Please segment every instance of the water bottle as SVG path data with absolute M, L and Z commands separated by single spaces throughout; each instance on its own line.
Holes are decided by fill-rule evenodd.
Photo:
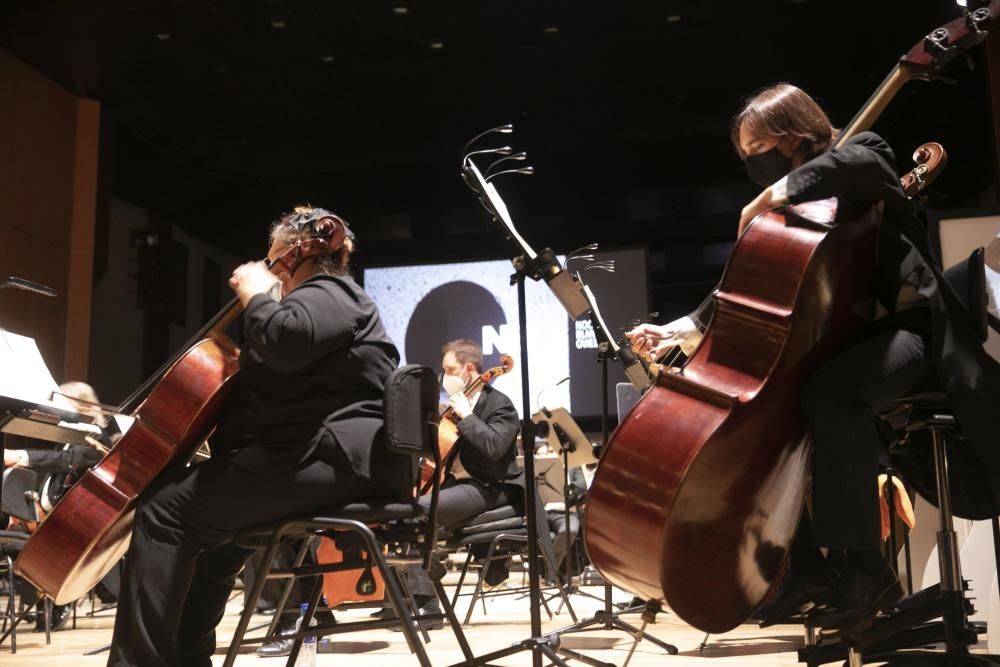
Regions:
M 317 638 L 314 636 L 304 638 L 298 655 L 295 663 L 296 667 L 315 667 L 316 663 L 317 643 Z M 300 616 L 296 623 L 295 629 L 297 633 L 301 628 L 303 619 L 305 618 L 308 607 L 307 603 L 300 604 Z M 310 627 L 318 625 L 317 621 L 314 616 L 309 625 Z

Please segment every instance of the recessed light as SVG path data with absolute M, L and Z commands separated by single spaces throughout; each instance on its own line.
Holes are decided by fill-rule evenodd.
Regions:
M 325 55 L 321 56 L 321 62 L 326 64 L 333 63 L 335 59 L 335 56 L 331 55 Z
M 681 15 L 677 14 L 672 14 L 674 15 L 668 15 L 667 18 L 667 22 L 669 23 L 673 23 L 680 22 L 681 20 Z
M 444 43 L 439 41 L 435 41 L 430 43 L 430 48 L 434 50 L 440 50 L 444 48 Z
M 168 33 L 158 33 L 155 38 L 159 41 L 168 41 L 171 39 L 171 35 Z
M 404 6 L 397 6 L 393 8 L 393 13 L 397 15 L 408 15 L 408 7 Z
M 229 70 L 228 66 L 224 64 L 217 64 L 213 69 L 214 73 L 221 75 L 226 74 Z
M 271 19 L 270 23 L 274 29 L 282 30 L 287 28 L 287 24 L 284 20 L 280 19 Z
M 558 33 L 559 31 L 559 27 L 557 26 L 548 26 L 544 28 L 544 32 L 547 33 L 551 34 Z

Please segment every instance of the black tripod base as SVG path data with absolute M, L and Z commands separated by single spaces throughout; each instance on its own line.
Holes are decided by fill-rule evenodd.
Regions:
M 452 665 L 451 667 L 492 667 L 491 662 L 520 652 L 527 651 L 547 659 L 551 665 L 555 665 L 559 667 L 569 667 L 568 663 L 559 656 L 555 648 L 547 637 L 533 637 L 519 642 L 508 648 L 503 649 Z M 615 667 L 607 663 L 592 661 L 587 657 L 583 661 L 596 667 Z
M 619 616 L 623 614 L 640 612 L 644 610 L 645 606 L 637 606 L 614 612 L 609 612 L 605 610 L 598 610 L 590 619 L 584 619 L 579 622 L 550 634 L 549 636 L 560 636 L 576 632 L 597 631 L 605 630 L 607 631 L 620 630 L 635 638 L 648 641 L 672 655 L 676 655 L 679 651 L 676 647 L 657 638 L 622 620 Z
M 895 612 L 867 624 L 832 628 L 839 631 L 838 641 L 804 647 L 798 651 L 799 661 L 813 667 L 828 663 L 853 659 L 852 665 L 873 662 L 895 665 L 1000 665 L 1000 656 L 968 653 L 968 647 L 975 644 L 982 625 L 968 622 L 968 614 L 972 613 L 972 606 L 961 591 L 941 591 L 939 586 L 934 586 L 899 602 Z M 942 643 L 945 648 L 940 651 L 929 651 L 925 648 Z M 823 624 L 807 621 L 807 627 L 820 628 Z

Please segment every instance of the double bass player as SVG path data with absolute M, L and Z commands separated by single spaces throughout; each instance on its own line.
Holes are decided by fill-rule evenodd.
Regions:
M 884 204 L 873 287 L 877 299 L 873 321 L 857 340 L 814 373 L 800 397 L 812 443 L 811 516 L 805 516 L 792 549 L 788 575 L 764 615 L 779 618 L 811 604 L 824 604 L 844 618 L 869 614 L 901 595 L 898 579 L 881 555 L 876 480 L 882 446 L 870 409 L 907 393 L 928 379 L 936 380 L 949 395 L 965 435 L 993 479 L 1000 479 L 1000 456 L 989 441 L 1000 429 L 997 412 L 989 406 L 989 397 L 1000 395 L 1000 368 L 985 352 L 972 330 L 958 298 L 936 267 L 926 232 L 900 187 L 892 149 L 876 134 L 864 131 L 835 149 L 836 132 L 825 113 L 805 92 L 789 84 L 777 84 L 755 93 L 734 118 L 730 138 L 751 179 L 764 190 L 741 211 L 740 232 L 759 214 L 776 207 L 832 197 L 855 204 Z M 711 302 L 690 317 L 662 326 L 643 324 L 627 334 L 634 348 L 658 356 L 693 327 L 711 318 Z M 834 569 L 818 550 L 825 549 Z

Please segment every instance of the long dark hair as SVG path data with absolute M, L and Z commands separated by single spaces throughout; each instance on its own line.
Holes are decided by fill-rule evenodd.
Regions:
M 756 136 L 768 135 L 781 138 L 788 136 L 798 137 L 803 140 L 799 149 L 807 160 L 816 156 L 830 148 L 837 133 L 825 112 L 809 95 L 797 87 L 787 83 L 779 83 L 759 90 L 747 100 L 744 106 L 733 119 L 730 130 L 731 141 L 740 158 L 745 160 L 747 156 L 741 148 L 739 139 L 741 127 L 745 126 L 750 133 Z

